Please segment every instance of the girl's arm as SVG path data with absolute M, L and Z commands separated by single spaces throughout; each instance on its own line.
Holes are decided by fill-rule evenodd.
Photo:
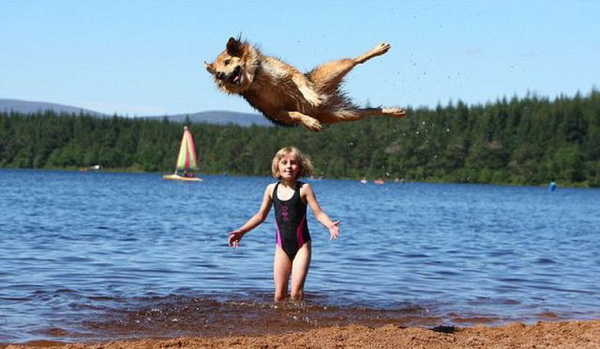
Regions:
M 340 235 L 340 230 L 338 226 L 340 223 L 340 221 L 332 221 L 326 213 L 321 209 L 316 197 L 312 188 L 309 184 L 304 184 L 301 189 L 301 195 L 305 198 L 307 203 L 311 208 L 314 214 L 316 219 L 322 224 L 329 229 L 330 235 L 331 240 L 335 239 Z
M 253 229 L 262 223 L 266 218 L 271 209 L 272 201 L 271 193 L 272 193 L 274 184 L 271 184 L 266 187 L 261 205 L 257 213 L 246 222 L 243 226 L 238 229 L 231 232 L 228 239 L 229 246 L 237 248 L 239 246 L 239 242 L 245 234 Z

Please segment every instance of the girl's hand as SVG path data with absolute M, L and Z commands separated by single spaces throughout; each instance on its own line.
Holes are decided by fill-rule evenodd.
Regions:
M 245 233 L 239 230 L 235 230 L 231 232 L 230 232 L 229 236 L 228 241 L 230 247 L 238 248 L 239 246 L 239 241 L 241 240 Z
M 338 226 L 341 222 L 341 221 L 337 220 L 339 221 L 334 221 L 330 227 L 329 228 L 330 236 L 330 240 L 338 239 L 336 238 L 340 235 L 340 230 Z

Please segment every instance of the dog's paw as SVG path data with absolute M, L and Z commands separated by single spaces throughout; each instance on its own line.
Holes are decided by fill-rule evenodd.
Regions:
M 402 118 L 406 116 L 406 112 L 404 109 L 400 108 L 385 108 L 383 109 L 382 110 L 383 114 L 394 118 Z
M 377 54 L 385 54 L 391 47 L 390 43 L 382 42 L 373 49 Z
M 380 56 L 384 54 L 390 49 L 391 45 L 388 43 L 383 42 L 364 54 L 356 58 L 355 61 L 357 64 L 361 64 L 374 57 Z
M 301 119 L 301 124 L 308 129 L 315 132 L 319 132 L 322 131 L 322 124 L 317 120 L 311 117 L 307 117 Z

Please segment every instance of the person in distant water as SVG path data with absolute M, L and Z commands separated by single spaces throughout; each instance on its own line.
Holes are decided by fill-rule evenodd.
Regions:
M 286 147 L 279 150 L 275 155 L 272 162 L 272 174 L 279 182 L 269 184 L 266 188 L 261 205 L 257 213 L 238 229 L 230 232 L 228 241 L 230 246 L 237 248 L 242 237 L 247 233 L 262 223 L 267 217 L 272 205 L 275 207 L 276 229 L 276 244 L 274 262 L 274 274 L 275 292 L 274 299 L 277 303 L 287 298 L 289 280 L 292 279 L 290 296 L 292 300 L 304 300 L 304 287 L 311 259 L 311 239 L 307 223 L 307 205 L 311 207 L 316 219 L 329 230 L 331 240 L 336 239 L 340 233 L 339 225 L 341 221 L 332 221 L 329 217 L 321 208 L 310 185 L 299 181 L 298 178 L 311 175 L 313 167 L 310 159 L 294 147 Z

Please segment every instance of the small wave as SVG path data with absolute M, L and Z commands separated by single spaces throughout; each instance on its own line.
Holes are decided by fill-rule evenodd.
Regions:
M 551 264 L 555 264 L 557 263 L 553 260 L 548 258 L 539 258 L 536 262 L 536 264 L 545 265 Z
M 425 254 L 417 253 L 407 253 L 403 255 L 403 257 L 410 258 L 429 258 L 429 256 Z

